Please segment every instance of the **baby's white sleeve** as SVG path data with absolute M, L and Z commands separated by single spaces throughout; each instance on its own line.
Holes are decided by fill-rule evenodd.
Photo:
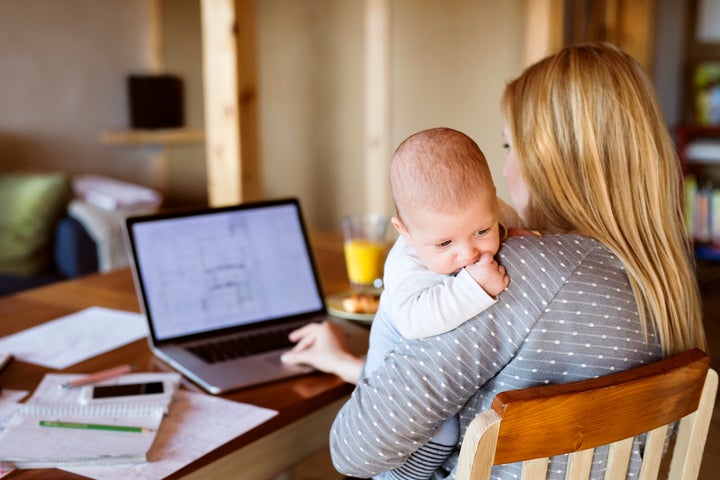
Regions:
M 410 248 L 396 243 L 388 256 L 385 266 L 385 288 L 383 295 L 391 321 L 405 338 L 415 339 L 437 335 L 453 329 L 481 312 L 497 301 L 486 293 L 464 268 L 457 276 L 435 274 L 426 268 Z

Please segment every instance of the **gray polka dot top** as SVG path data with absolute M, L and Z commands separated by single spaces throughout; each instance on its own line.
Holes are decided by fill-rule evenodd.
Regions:
M 459 414 L 461 439 L 469 423 L 477 413 L 489 408 L 493 398 L 500 391 L 552 383 L 561 383 L 594 377 L 656 361 L 661 358 L 661 348 L 653 332 L 643 333 L 632 291 L 622 263 L 601 243 L 583 236 L 558 235 L 510 237 L 502 247 L 497 257 L 507 269 L 511 280 L 507 289 L 499 295 L 497 303 L 466 323 L 445 334 L 418 340 L 402 340 L 371 375 L 361 380 L 350 399 L 337 416 L 331 429 L 330 444 L 335 469 L 346 475 L 368 478 L 399 467 L 411 453 L 429 440 L 437 427 L 448 417 Z M 518 465 L 504 465 L 493 468 L 493 479 L 518 479 Z M 459 446 L 436 474 L 434 478 L 453 478 Z M 558 456 L 551 464 L 551 477 L 564 478 L 565 459 Z M 595 478 L 602 473 L 605 456 L 602 451 L 596 454 L 593 474 Z M 373 322 L 388 322 L 387 316 L 381 309 Z M 636 440 L 635 459 L 639 458 L 642 445 Z

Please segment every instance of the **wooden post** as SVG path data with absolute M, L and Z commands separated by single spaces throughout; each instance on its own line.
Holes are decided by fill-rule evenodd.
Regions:
M 550 54 L 562 47 L 564 30 L 563 28 L 564 4 L 563 0 L 526 0 L 526 21 L 525 66 L 530 65 Z
M 657 4 L 657 0 L 599 0 L 592 2 L 571 2 L 572 9 L 567 42 L 572 43 L 588 41 L 605 41 L 616 45 L 631 55 L 644 67 L 648 74 L 653 73 L 654 44 Z M 529 21 L 534 14 L 532 9 L 545 9 L 544 5 L 553 5 L 556 10 L 558 5 L 562 11 L 563 0 L 526 0 Z M 528 44 L 534 41 L 528 37 Z
M 365 209 L 369 212 L 385 213 L 392 206 L 388 180 L 389 162 L 391 153 L 391 80 L 390 27 L 390 0 L 366 0 L 365 41 L 365 159 Z
M 635 58 L 644 68 L 649 75 L 653 74 L 654 60 L 654 42 L 656 19 L 656 0 L 625 0 L 620 3 L 620 9 L 618 13 L 618 45 Z
M 149 52 L 148 65 L 149 73 L 160 74 L 164 72 L 163 47 L 163 40 L 164 34 L 162 14 L 163 10 L 162 0 L 152 0 L 149 4 L 149 16 L 151 25 L 148 36 L 148 46 L 147 51 Z
M 207 175 L 209 203 L 213 206 L 227 205 L 260 198 L 261 186 L 258 149 L 257 116 L 256 13 L 254 0 L 201 0 L 202 21 L 206 146 Z

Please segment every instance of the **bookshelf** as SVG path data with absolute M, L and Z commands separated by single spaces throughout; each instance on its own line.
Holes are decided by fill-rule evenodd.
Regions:
M 676 138 L 679 155 L 685 177 L 685 203 L 686 225 L 695 245 L 696 256 L 701 259 L 720 261 L 720 126 L 704 126 L 682 125 L 676 128 Z

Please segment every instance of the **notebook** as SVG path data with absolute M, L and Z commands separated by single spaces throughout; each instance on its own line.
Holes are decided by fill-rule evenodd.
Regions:
M 18 407 L 0 432 L 0 459 L 15 468 L 52 468 L 78 466 L 123 464 L 145 462 L 165 415 L 169 410 L 171 401 L 180 378 L 177 373 L 138 373 L 121 376 L 107 381 L 102 385 L 119 385 L 140 382 L 159 382 L 163 385 L 164 394 L 154 395 L 107 398 L 88 403 L 84 401 L 86 392 L 99 387 L 98 385 L 69 389 L 61 387 L 68 381 L 76 379 L 82 375 L 66 374 L 46 374 L 29 400 Z
M 149 325 L 149 344 L 153 353 L 209 392 L 214 394 L 309 372 L 311 368 L 305 366 L 291 367 L 284 365 L 278 357 L 291 346 L 287 338 L 289 331 L 309 322 L 327 319 L 319 278 L 311 253 L 298 200 L 291 198 L 230 206 L 129 217 L 124 222 L 131 252 L 133 273 L 139 300 Z

